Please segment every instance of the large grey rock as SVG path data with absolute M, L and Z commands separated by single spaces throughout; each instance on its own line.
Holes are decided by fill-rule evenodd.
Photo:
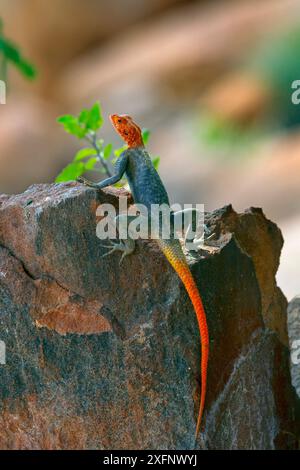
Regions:
M 154 244 L 146 241 L 139 242 L 137 251 L 119 267 L 119 255 L 101 258 L 104 251 L 95 233 L 97 206 L 105 201 L 117 205 L 116 191 L 98 192 L 74 183 L 58 185 L 35 185 L 19 196 L 0 196 L 0 339 L 6 343 L 6 365 L 0 365 L 0 447 L 4 449 L 142 449 L 193 449 L 195 424 L 199 400 L 199 337 L 194 313 L 189 299 L 178 277 Z M 256 208 L 239 215 L 228 206 L 207 216 L 207 223 L 215 233 L 214 250 L 189 257 L 189 262 L 203 298 L 210 331 L 210 355 L 208 375 L 208 390 L 203 431 L 197 444 L 200 448 L 225 449 L 296 448 L 299 423 L 296 419 L 296 397 L 290 380 L 288 343 L 286 325 L 286 301 L 274 282 L 283 240 L 279 229 Z

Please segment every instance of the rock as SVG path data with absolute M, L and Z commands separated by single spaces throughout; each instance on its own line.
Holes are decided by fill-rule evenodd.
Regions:
M 106 202 L 117 206 L 119 191 L 97 192 L 75 183 L 58 185 L 34 185 L 21 195 L 0 197 L 0 340 L 6 343 L 6 365 L 0 365 L 0 448 L 8 449 L 192 449 L 199 398 L 199 339 L 195 317 L 190 301 L 179 279 L 153 242 L 140 241 L 135 254 L 119 265 L 119 255 L 101 258 L 105 250 L 95 235 L 97 205 Z M 203 298 L 210 331 L 210 355 L 204 431 L 197 445 L 204 449 L 255 449 L 296 448 L 300 422 L 295 417 L 298 404 L 290 379 L 286 326 L 286 303 L 274 280 L 282 243 L 282 236 L 276 225 L 266 219 L 261 210 L 251 209 L 240 215 L 229 206 L 207 215 L 207 224 L 215 233 L 214 250 L 189 257 L 189 262 Z
M 288 326 L 290 346 L 292 352 L 295 352 L 296 356 L 294 359 L 292 355 L 291 367 L 292 383 L 296 390 L 299 397 L 300 397 L 300 362 L 299 364 L 300 352 L 300 297 L 296 296 L 289 302 L 288 309 Z M 296 354 L 298 350 L 299 354 Z
M 234 233 L 238 240 L 240 247 L 252 258 L 255 268 L 257 280 L 260 287 L 262 309 L 265 325 L 278 334 L 282 342 L 288 346 L 288 340 L 286 316 L 287 302 L 281 291 L 277 286 L 275 276 L 278 269 L 280 255 L 283 244 L 283 239 L 280 231 L 277 226 L 266 219 L 261 209 L 253 207 L 245 211 L 241 217 L 236 217 L 236 213 L 232 210 L 231 206 L 227 206 L 226 210 L 222 212 L 222 218 L 219 222 L 219 211 L 215 211 L 210 219 L 213 232 L 223 236 L 228 232 Z M 278 311 L 274 314 L 274 308 Z

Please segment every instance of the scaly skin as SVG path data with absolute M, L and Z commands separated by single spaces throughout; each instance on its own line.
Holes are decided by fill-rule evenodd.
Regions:
M 116 175 L 99 183 L 90 185 L 98 188 L 102 188 L 115 183 L 120 180 L 124 173 L 126 174 L 128 181 L 135 203 L 144 204 L 150 211 L 152 204 L 169 204 L 168 196 L 165 188 L 143 144 L 141 130 L 133 121 L 131 117 L 126 115 L 119 115 L 113 114 L 110 118 L 113 125 L 118 133 L 126 143 L 128 147 L 119 158 L 115 167 L 116 171 Z M 206 392 L 208 359 L 209 353 L 209 335 L 205 312 L 199 292 L 188 265 L 180 244 L 179 240 L 171 236 L 170 240 L 162 239 L 157 240 L 160 247 L 165 256 L 182 281 L 192 302 L 196 315 L 198 323 L 201 341 L 201 396 L 195 436 L 197 438 L 200 429 L 204 408 Z M 174 228 L 171 221 L 171 233 Z M 83 182 L 87 183 L 86 179 Z
M 197 438 L 200 429 L 204 408 L 206 392 L 208 359 L 209 353 L 209 336 L 208 329 L 204 307 L 197 287 L 189 268 L 180 244 L 179 240 L 175 239 L 171 240 L 159 240 L 159 244 L 164 254 L 171 265 L 177 273 L 183 283 L 192 302 L 196 315 L 198 323 L 201 341 L 201 395 L 200 404 L 196 428 L 195 438 Z

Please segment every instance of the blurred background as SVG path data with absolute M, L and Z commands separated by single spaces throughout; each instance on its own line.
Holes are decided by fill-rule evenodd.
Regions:
M 250 206 L 261 206 L 266 215 L 281 227 L 285 241 L 277 282 L 289 300 L 300 291 L 300 106 L 292 103 L 292 82 L 300 79 L 300 0 L 197 0 L 0 0 L 0 17 L 3 22 L 3 34 L 17 44 L 22 52 L 36 67 L 38 74 L 34 80 L 28 80 L 12 66 L 5 71 L 8 85 L 7 104 L 0 106 L 0 192 L 9 193 L 21 192 L 33 183 L 52 182 L 63 167 L 70 162 L 78 147 L 78 141 L 63 131 L 56 121 L 57 116 L 67 113 L 79 113 L 82 108 L 91 106 L 96 100 L 100 100 L 105 120 L 102 137 L 120 147 L 120 141 L 107 120 L 109 113 L 129 113 L 144 127 L 151 129 L 150 153 L 161 157 L 159 171 L 168 189 L 172 203 L 204 203 L 207 211 L 231 203 L 238 212 Z

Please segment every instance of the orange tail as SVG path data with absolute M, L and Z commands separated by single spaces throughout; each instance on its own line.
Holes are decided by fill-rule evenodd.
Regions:
M 179 247 L 170 247 L 165 243 L 162 247 L 164 254 L 179 276 L 185 287 L 192 302 L 196 315 L 199 327 L 201 342 L 201 397 L 196 429 L 196 433 L 195 437 L 197 438 L 200 429 L 204 408 L 206 394 L 207 376 L 207 371 L 209 351 L 209 335 L 205 312 L 199 292 L 193 277 L 187 264 L 180 246 L 181 254 L 179 251 Z

